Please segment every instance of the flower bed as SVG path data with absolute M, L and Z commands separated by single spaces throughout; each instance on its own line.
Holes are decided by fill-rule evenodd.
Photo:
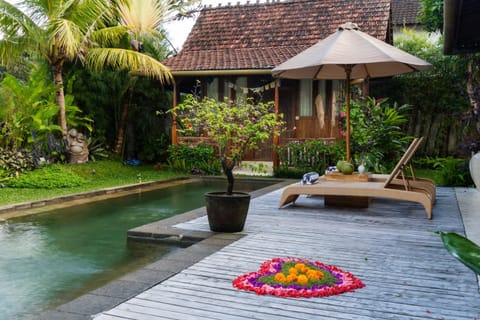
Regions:
M 311 261 L 303 259 L 286 257 L 288 258 L 276 258 L 263 262 L 258 272 L 253 272 L 239 276 L 232 283 L 234 287 L 243 290 L 252 291 L 260 295 L 268 294 L 283 297 L 323 297 L 342 293 L 354 290 L 365 286 L 362 281 L 351 274 L 340 269 L 334 266 L 326 265 L 317 261 Z

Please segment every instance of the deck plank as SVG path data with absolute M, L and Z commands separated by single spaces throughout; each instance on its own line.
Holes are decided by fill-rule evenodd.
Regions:
M 427 220 L 420 205 L 388 200 L 375 200 L 368 209 L 324 208 L 322 197 L 300 197 L 295 206 L 288 206 L 280 210 L 276 208 L 281 189 L 253 200 L 244 232 L 246 236 L 204 259 L 169 279 L 110 310 L 96 316 L 94 320 L 132 319 L 152 320 L 165 319 L 216 319 L 229 320 L 252 319 L 332 319 L 342 320 L 353 319 L 480 319 L 480 296 L 475 274 L 447 253 L 435 231 L 440 230 L 464 233 L 463 224 L 453 188 L 438 188 L 433 220 Z M 301 299 L 260 296 L 233 288 L 231 282 L 239 275 L 257 270 L 263 261 L 276 257 L 287 256 L 316 260 L 339 267 L 354 274 L 366 284 L 365 288 L 335 296 L 320 298 Z M 176 226 L 180 228 L 194 230 L 209 230 L 205 216 Z

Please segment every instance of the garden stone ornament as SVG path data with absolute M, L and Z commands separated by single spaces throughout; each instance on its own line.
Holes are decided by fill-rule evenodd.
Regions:
M 69 163 L 74 164 L 86 163 L 88 160 L 89 151 L 88 150 L 88 144 L 84 137 L 82 133 L 78 133 L 76 129 L 72 129 L 68 131 L 67 140 L 67 149 L 69 156 Z

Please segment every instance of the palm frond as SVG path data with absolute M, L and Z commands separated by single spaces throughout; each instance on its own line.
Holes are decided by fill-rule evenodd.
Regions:
M 90 40 L 97 45 L 101 47 L 108 47 L 117 46 L 121 41 L 123 37 L 127 34 L 128 28 L 124 26 L 112 26 L 114 27 L 103 28 L 95 31 L 91 33 Z
M 168 1 L 152 0 L 130 0 L 123 4 L 119 4 L 118 10 L 121 18 L 121 24 L 129 27 L 138 37 L 143 33 L 149 33 L 153 30 L 156 29 L 162 25 L 168 12 Z
M 146 77 L 158 79 L 163 84 L 172 82 L 173 78 L 168 68 L 158 61 L 147 55 L 130 50 L 118 48 L 92 48 L 87 52 L 86 59 L 86 66 L 96 71 L 101 71 L 104 66 L 109 66 L 117 70 L 128 70 L 137 75 L 141 75 Z
M 162 61 L 173 53 L 168 49 L 171 45 L 169 41 L 162 32 L 156 32 L 146 36 L 142 37 L 141 42 L 142 40 L 142 52 L 160 61 Z
M 26 35 L 24 34 L 41 33 L 41 27 L 34 22 L 31 18 L 19 9 L 14 5 L 4 0 L 0 0 L 0 30 L 4 37 Z
M 71 15 L 71 19 L 81 26 L 82 31 L 88 34 L 90 30 L 94 30 L 106 27 L 105 22 L 110 20 L 113 16 L 114 12 L 113 7 L 109 5 L 111 2 L 104 0 L 82 0 L 78 5 Z
M 69 60 L 73 60 L 79 52 L 81 44 L 81 40 L 83 39 L 83 34 L 78 25 L 69 20 L 63 19 L 58 19 L 52 23 L 52 27 L 51 36 L 50 43 L 51 41 L 51 47 L 57 46 L 61 48 L 63 52 L 62 52 Z

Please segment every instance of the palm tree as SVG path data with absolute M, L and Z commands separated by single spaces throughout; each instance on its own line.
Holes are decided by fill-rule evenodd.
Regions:
M 129 41 L 130 49 L 136 53 L 140 53 L 143 48 L 144 41 L 153 41 L 165 38 L 160 29 L 165 22 L 176 17 L 173 14 L 178 3 L 159 0 L 127 0 L 117 5 L 117 10 L 119 21 L 119 25 L 104 29 L 101 33 L 112 34 L 122 34 L 114 30 L 126 30 L 129 37 Z M 130 103 L 130 97 L 138 75 L 144 75 L 142 70 L 136 70 L 130 73 L 130 78 L 127 82 L 127 87 L 125 91 L 124 100 L 114 148 L 113 152 L 120 155 L 123 149 L 125 131 L 126 129 Z M 105 55 L 106 51 L 102 49 L 90 52 L 92 60 L 96 63 L 107 58 Z M 181 3 L 190 5 L 190 2 Z
M 3 36 L 0 42 L 0 62 L 4 65 L 26 58 L 46 60 L 51 67 L 54 82 L 57 88 L 56 97 L 56 102 L 59 107 L 58 122 L 65 136 L 67 132 L 67 128 L 63 82 L 63 67 L 66 62 L 78 59 L 92 69 L 100 69 L 106 65 L 119 69 L 126 69 L 133 70 L 142 75 L 156 78 L 162 83 L 169 82 L 172 78 L 167 68 L 154 58 L 133 50 L 113 47 L 128 32 L 133 32 L 124 26 L 119 28 L 107 28 L 106 24 L 115 23 L 118 11 L 115 9 L 125 4 L 131 5 L 137 1 L 82 0 L 25 0 L 14 5 L 4 0 L 0 0 L 0 31 Z

